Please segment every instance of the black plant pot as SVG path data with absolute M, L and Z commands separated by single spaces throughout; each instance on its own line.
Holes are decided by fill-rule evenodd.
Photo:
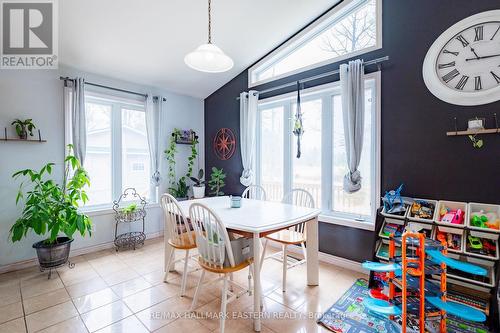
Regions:
M 49 269 L 58 267 L 63 265 L 67 263 L 69 256 L 71 244 L 74 240 L 67 237 L 58 237 L 56 243 L 51 244 L 47 244 L 42 241 L 33 244 L 33 248 L 35 248 L 37 253 L 39 264 L 41 269 Z

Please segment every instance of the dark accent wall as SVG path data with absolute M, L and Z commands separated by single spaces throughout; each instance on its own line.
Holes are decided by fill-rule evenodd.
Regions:
M 404 182 L 406 195 L 428 198 L 491 203 L 500 203 L 500 135 L 486 135 L 482 137 L 485 143 L 483 149 L 474 149 L 467 137 L 446 137 L 445 132 L 454 129 L 453 117 L 457 117 L 460 127 L 465 128 L 467 119 L 477 116 L 487 117 L 487 127 L 493 127 L 493 113 L 497 112 L 500 117 L 500 102 L 474 107 L 457 106 L 440 101 L 428 91 L 422 79 L 422 64 L 428 48 L 441 33 L 461 19 L 486 10 L 500 9 L 500 2 L 496 0 L 425 0 L 417 1 L 383 0 L 383 48 L 361 56 L 365 61 L 388 55 L 390 60 L 382 64 L 382 142 L 381 181 L 382 193 Z M 206 168 L 221 167 L 229 174 L 225 192 L 234 194 L 241 193 L 243 189 L 238 180 L 242 169 L 239 145 L 232 159 L 228 161 L 219 161 L 212 151 L 212 140 L 217 130 L 222 127 L 229 127 L 239 134 L 239 102 L 235 99 L 240 92 L 248 90 L 246 70 L 205 99 Z M 374 232 L 321 223 L 320 229 L 320 249 L 325 252 L 358 261 L 372 258 Z M 256 87 L 257 90 L 338 68 L 339 62 L 270 84 Z M 310 86 L 338 80 L 338 76 L 306 85 Z

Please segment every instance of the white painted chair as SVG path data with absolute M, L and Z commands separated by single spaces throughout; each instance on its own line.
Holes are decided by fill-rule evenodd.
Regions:
M 188 270 L 188 265 L 190 257 L 190 250 L 195 249 L 196 247 L 196 242 L 195 233 L 179 205 L 178 201 L 171 194 L 164 194 L 161 198 L 161 204 L 165 217 L 164 239 L 165 239 L 165 269 L 164 282 L 168 282 L 167 280 L 169 272 L 175 264 L 177 262 L 184 261 L 184 267 L 182 275 L 181 290 L 181 296 L 185 295 Z M 175 250 L 181 250 L 185 251 L 185 255 L 183 259 L 175 260 Z
M 190 220 L 196 233 L 196 241 L 199 254 L 198 261 L 203 270 L 196 289 L 192 303 L 191 310 L 195 310 L 200 292 L 203 285 L 203 280 L 207 271 L 221 275 L 223 276 L 215 281 L 223 280 L 221 308 L 221 314 L 225 314 L 220 317 L 220 332 L 223 333 L 225 325 L 225 316 L 227 304 L 235 300 L 245 293 L 251 294 L 252 286 L 251 279 L 253 258 L 236 265 L 228 233 L 220 218 L 211 210 L 205 205 L 199 203 L 195 203 L 190 206 L 189 212 Z M 238 294 L 234 292 L 232 286 L 237 284 L 232 279 L 232 273 L 242 270 L 249 266 L 248 285 L 248 289 L 244 287 L 238 286 L 244 290 Z
M 242 194 L 242 197 L 245 198 L 259 200 L 266 201 L 266 194 L 265 190 L 262 186 L 256 185 L 251 185 L 246 188 Z
M 282 287 L 282 291 L 286 292 L 286 276 L 287 270 L 298 265 L 305 263 L 307 259 L 307 255 L 305 246 L 306 238 L 306 226 L 304 222 L 291 227 L 271 234 L 266 236 L 261 259 L 261 268 L 265 257 L 265 253 L 268 242 L 270 240 L 274 241 L 282 245 L 282 251 L 267 257 L 278 259 L 278 257 L 282 257 L 283 266 Z M 292 189 L 292 191 L 285 195 L 282 202 L 298 206 L 313 208 L 315 207 L 314 198 L 308 191 L 301 189 Z M 303 252 L 304 259 L 288 265 L 287 248 L 288 245 L 300 245 Z

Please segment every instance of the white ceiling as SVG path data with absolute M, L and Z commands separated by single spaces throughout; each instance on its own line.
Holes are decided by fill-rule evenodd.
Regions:
M 338 0 L 212 0 L 213 42 L 223 49 L 235 62 L 234 68 L 226 73 L 213 74 L 199 73 L 187 67 L 183 61 L 185 55 L 207 40 L 207 0 L 60 0 L 60 63 L 82 70 L 142 84 L 149 85 L 200 98 L 205 98 L 312 20 L 339 1 Z

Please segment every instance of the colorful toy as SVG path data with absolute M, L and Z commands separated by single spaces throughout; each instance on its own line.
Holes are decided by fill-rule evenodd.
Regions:
M 457 251 L 461 250 L 462 243 L 460 235 L 438 231 L 437 234 L 436 239 L 440 241 L 442 243 L 446 243 L 448 248 L 448 249 L 457 250 Z
M 434 212 L 435 207 L 434 204 L 428 202 L 423 200 L 416 200 L 412 203 L 410 211 L 411 213 L 410 215 L 413 217 L 417 217 L 423 219 L 432 219 Z
M 479 238 L 469 235 L 468 238 L 470 248 L 477 250 L 481 250 L 483 249 L 483 245 Z
M 482 210 L 478 212 L 472 212 L 470 215 L 470 220 L 471 226 L 482 228 L 486 228 L 498 230 L 500 229 L 500 219 L 498 219 L 498 215 L 496 213 L 492 212 L 486 213 Z
M 404 214 L 405 210 L 404 202 L 401 196 L 401 193 L 403 189 L 403 183 L 395 190 L 391 190 L 385 193 L 384 197 L 382 199 L 384 207 L 385 212 L 392 214 Z
M 464 220 L 464 215 L 462 210 L 461 209 L 457 209 L 456 211 L 449 210 L 448 209 L 446 214 L 444 214 L 441 218 L 441 222 L 445 223 L 456 224 L 463 224 Z
M 452 259 L 447 257 L 447 251 L 446 242 L 442 243 L 427 239 L 423 233 L 406 232 L 400 237 L 390 237 L 389 248 L 389 264 L 370 262 L 364 262 L 363 268 L 377 272 L 385 272 L 388 291 L 387 299 L 380 295 L 383 290 L 379 288 L 372 293 L 377 297 L 373 299 L 366 299 L 362 302 L 366 308 L 375 313 L 387 316 L 401 326 L 401 332 L 406 333 L 408 329 L 423 333 L 435 323 L 439 325 L 437 332 L 443 333 L 447 332 L 446 315 L 450 314 L 469 321 L 482 322 L 486 320 L 485 314 L 475 308 L 447 300 L 446 267 L 456 269 L 471 274 L 486 276 L 488 272 L 484 268 Z M 439 283 L 435 284 L 428 279 L 437 272 L 440 277 Z M 396 243 L 401 244 L 401 256 L 396 255 Z M 411 324 L 416 316 L 418 323 L 415 327 Z

